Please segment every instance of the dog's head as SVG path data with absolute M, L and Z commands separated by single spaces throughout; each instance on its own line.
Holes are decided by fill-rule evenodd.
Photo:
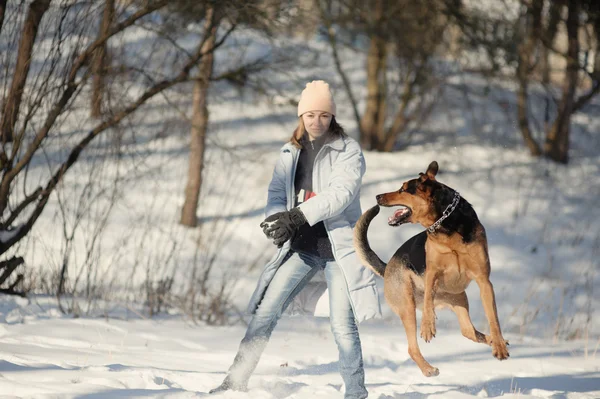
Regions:
M 376 195 L 378 205 L 388 207 L 401 206 L 388 220 L 389 226 L 398 226 L 405 223 L 419 223 L 425 226 L 430 226 L 437 218 L 433 195 L 434 191 L 443 187 L 442 184 L 436 181 L 435 177 L 438 172 L 438 163 L 434 161 L 429 164 L 426 173 L 420 173 L 418 178 L 407 181 L 403 183 L 399 190 L 392 192 Z

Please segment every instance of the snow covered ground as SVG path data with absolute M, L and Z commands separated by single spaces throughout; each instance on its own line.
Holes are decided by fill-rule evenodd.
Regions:
M 192 324 L 180 318 L 145 320 L 130 314 L 133 319 L 70 318 L 61 316 L 50 300 L 38 298 L 39 303 L 26 305 L 24 301 L 2 298 L 0 312 L 0 397 L 55 398 L 191 398 L 200 397 L 231 398 L 341 398 L 342 381 L 337 371 L 337 352 L 326 318 L 284 318 L 273 336 L 249 385 L 249 393 L 229 392 L 214 396 L 205 393 L 220 383 L 234 355 L 244 330 L 243 326 L 213 327 Z M 424 356 L 441 371 L 438 377 L 426 378 L 407 355 L 405 337 L 400 323 L 365 323 L 360 327 L 366 371 L 366 382 L 371 398 L 442 398 L 457 399 L 478 397 L 535 398 L 598 398 L 600 394 L 600 353 L 582 341 L 554 343 L 509 333 L 511 356 L 509 360 L 501 362 L 492 357 L 490 348 L 464 339 L 456 328 L 443 328 L 430 344 L 421 344 Z

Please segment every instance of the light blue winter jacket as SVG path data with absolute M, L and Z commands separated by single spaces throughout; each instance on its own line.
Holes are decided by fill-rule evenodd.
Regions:
M 317 195 L 299 205 L 308 222 L 311 226 L 323 221 L 331 242 L 334 256 L 345 277 L 352 306 L 357 321 L 361 322 L 367 319 L 381 317 L 381 309 L 373 272 L 368 268 L 362 266 L 353 246 L 353 228 L 362 213 L 360 205 L 360 189 L 362 178 L 365 172 L 365 161 L 359 144 L 350 137 L 340 138 L 325 144 L 316 157 L 313 172 L 313 189 Z M 300 150 L 288 142 L 282 147 L 268 191 L 268 199 L 265 211 L 265 217 L 293 208 L 295 195 L 294 180 Z M 269 284 L 290 248 L 289 240 L 265 266 L 248 306 L 248 313 L 254 313 L 260 303 Z M 325 294 L 326 284 L 322 279 L 303 290 L 311 293 L 307 296 L 300 293 L 297 298 L 304 298 L 305 304 L 292 305 L 313 313 L 319 297 Z

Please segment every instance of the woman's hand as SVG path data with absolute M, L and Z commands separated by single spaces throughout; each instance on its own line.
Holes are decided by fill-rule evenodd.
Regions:
M 286 212 L 278 212 L 273 214 L 268 217 L 262 222 L 261 221 L 260 226 L 262 229 L 267 238 L 272 239 L 274 239 L 272 238 L 270 230 L 274 223 L 278 220 L 280 216 L 284 214 Z
M 294 208 L 291 210 L 274 214 L 265 219 L 260 225 L 260 226 L 267 237 L 273 239 L 273 243 L 279 248 L 281 248 L 285 242 L 291 239 L 297 228 L 306 223 L 306 219 L 300 208 Z

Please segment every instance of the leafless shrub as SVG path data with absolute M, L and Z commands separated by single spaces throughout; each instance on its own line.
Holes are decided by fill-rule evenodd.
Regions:
M 244 216 L 237 211 L 243 201 L 247 201 L 241 182 L 248 177 L 239 170 L 240 165 L 226 160 L 231 160 L 233 155 L 228 152 L 214 149 L 215 156 L 221 157 L 220 170 L 208 169 L 208 173 L 207 186 L 202 196 L 206 199 L 213 195 L 213 190 L 218 190 L 219 203 L 218 210 L 215 214 L 200 217 L 197 230 L 194 234 L 194 251 L 189 271 L 184 276 L 185 282 L 180 293 L 175 298 L 180 309 L 192 319 L 210 324 L 229 324 L 241 318 L 240 310 L 235 308 L 234 303 L 235 288 L 242 273 L 250 270 L 264 259 L 264 254 L 259 251 L 251 253 L 251 243 L 247 243 L 247 248 L 237 248 L 235 256 L 230 252 L 226 252 L 225 248 L 230 248 L 238 225 L 237 219 Z M 241 264 L 241 269 L 233 268 L 229 262 Z M 221 181 L 227 181 L 228 185 L 221 185 Z

